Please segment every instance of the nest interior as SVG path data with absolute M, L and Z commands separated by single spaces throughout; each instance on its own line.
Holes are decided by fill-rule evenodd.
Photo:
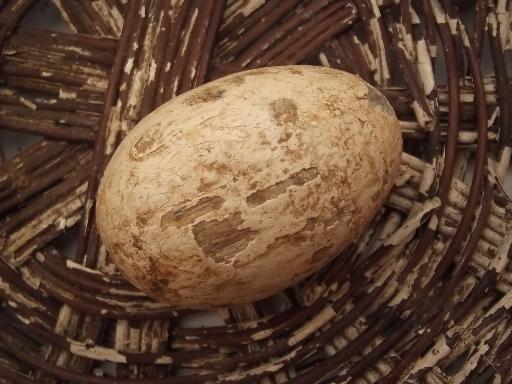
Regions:
M 512 383 L 512 268 L 510 248 L 512 241 L 511 203 L 504 189 L 511 153 L 512 97 L 510 81 L 512 2 L 504 0 L 449 1 L 418 0 L 51 0 L 69 30 L 58 32 L 23 24 L 25 13 L 40 2 L 32 0 L 1 0 L 0 5 L 0 129 L 39 136 L 35 142 L 0 162 L 0 383 L 267 383 Z M 176 310 L 151 300 L 122 280 L 101 243 L 94 222 L 94 200 L 101 174 L 116 146 L 137 122 L 162 103 L 205 82 L 241 70 L 265 66 L 303 63 L 341 69 L 356 73 L 386 95 L 401 121 L 405 151 L 396 184 L 386 203 L 363 236 L 325 268 L 302 283 L 270 299 L 238 307 L 224 308 L 208 314 Z M 62 238 L 76 234 L 76 250 L 64 252 Z M 482 71 L 482 56 L 489 57 L 489 74 Z M 218 321 L 202 328 L 205 315 Z

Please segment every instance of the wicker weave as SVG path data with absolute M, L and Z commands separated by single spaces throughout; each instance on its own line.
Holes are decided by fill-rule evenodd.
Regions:
M 419 0 L 53 0 L 72 32 L 58 33 L 18 25 L 35 0 L 0 0 L 0 43 L 3 47 L 0 78 L 0 128 L 40 135 L 40 140 L 0 164 L 1 257 L 0 262 L 0 383 L 301 383 L 512 383 L 512 265 L 509 251 L 512 241 L 511 204 L 502 187 L 509 165 L 512 116 L 512 96 L 506 61 L 512 47 L 511 0 L 450 1 Z M 327 267 L 299 285 L 265 301 L 216 311 L 220 325 L 207 328 L 190 327 L 200 314 L 175 310 L 152 301 L 124 281 L 111 263 L 94 226 L 94 201 L 99 179 L 112 152 L 125 135 L 140 119 L 165 101 L 211 79 L 248 68 L 299 63 L 329 66 L 354 72 L 377 87 L 389 98 L 402 124 L 406 152 L 394 190 L 366 233 Z M 77 252 L 68 258 L 58 249 L 63 235 L 78 228 Z M 480 59 L 488 48 L 494 75 L 483 77 Z M 464 10 L 473 16 L 465 26 L 458 16 Z

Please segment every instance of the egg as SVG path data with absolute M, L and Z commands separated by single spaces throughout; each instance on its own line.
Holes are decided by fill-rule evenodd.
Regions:
M 401 130 L 396 115 L 384 96 L 357 76 L 334 69 L 312 66 L 283 66 L 258 69 L 238 73 L 210 82 L 169 101 L 143 119 L 122 141 L 105 170 L 98 193 L 96 207 L 97 227 L 110 256 L 127 280 L 156 300 L 166 302 L 177 308 L 201 309 L 252 302 L 269 296 L 295 284 L 327 264 L 360 235 L 384 202 L 398 172 L 402 148 Z

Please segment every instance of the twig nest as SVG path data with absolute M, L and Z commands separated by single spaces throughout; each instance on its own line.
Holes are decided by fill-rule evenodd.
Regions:
M 155 299 L 168 302 L 180 308 L 203 308 L 249 302 L 264 298 L 296 283 L 325 265 L 351 242 L 357 239 L 383 202 L 392 185 L 400 164 L 402 143 L 399 123 L 389 103 L 378 91 L 354 75 L 326 68 L 306 66 L 285 66 L 260 69 L 234 74 L 199 87 L 168 102 L 145 118 L 131 131 L 116 151 L 104 173 L 97 201 L 97 223 L 102 238 L 114 261 L 127 279 Z

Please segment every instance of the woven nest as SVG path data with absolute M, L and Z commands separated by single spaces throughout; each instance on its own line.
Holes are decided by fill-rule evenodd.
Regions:
M 0 4 L 0 40 L 3 47 L 0 79 L 0 128 L 42 136 L 36 142 L 0 164 L 1 257 L 0 262 L 0 383 L 370 383 L 512 383 L 512 266 L 509 249 L 512 241 L 511 204 L 502 187 L 509 166 L 512 116 L 512 93 L 506 65 L 512 48 L 511 1 L 478 0 L 473 2 L 365 0 L 52 0 L 71 31 L 64 33 L 30 27 L 23 23 L 23 14 L 38 2 L 30 0 L 2 0 Z M 98 239 L 93 209 L 99 178 L 115 147 L 139 120 L 163 102 L 209 80 L 244 69 L 272 65 L 303 63 L 328 66 L 354 72 L 386 94 L 401 121 L 405 144 L 402 165 L 392 193 L 366 233 L 332 263 L 300 285 L 262 302 L 205 313 L 177 311 L 147 298 L 121 278 Z M 76 250 L 68 257 L 62 251 L 62 238 L 77 233 Z M 482 73 L 481 55 L 490 57 L 489 73 Z M 205 316 L 215 322 L 200 328 Z

